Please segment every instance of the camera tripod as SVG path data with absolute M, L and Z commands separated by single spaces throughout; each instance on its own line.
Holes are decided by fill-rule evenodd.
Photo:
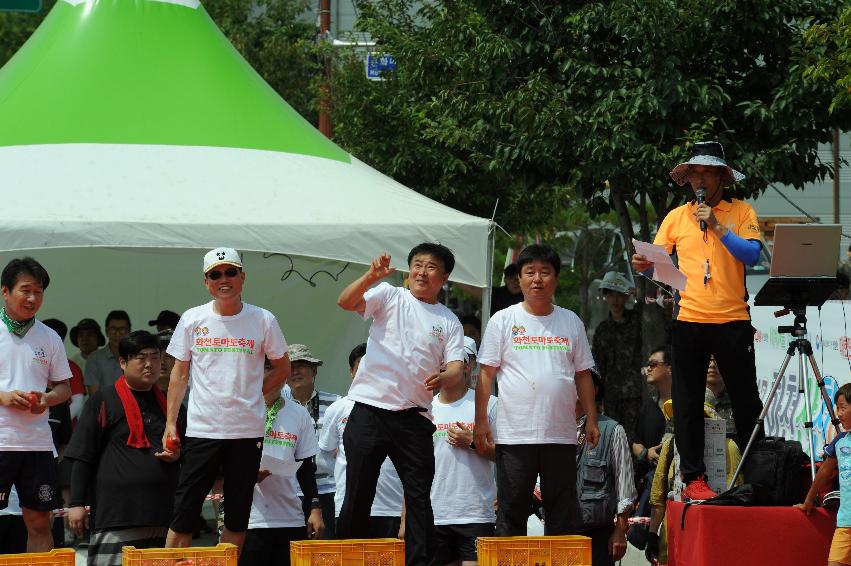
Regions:
M 809 392 L 804 376 L 804 357 L 808 360 L 809 366 L 816 381 L 822 399 L 829 414 L 831 422 L 839 435 L 839 421 L 833 409 L 832 401 L 827 394 L 823 377 L 815 360 L 811 343 L 805 338 L 807 334 L 806 321 L 806 305 L 795 305 L 774 313 L 776 317 L 782 316 L 790 312 L 794 313 L 794 321 L 792 326 L 779 326 L 778 331 L 792 336 L 784 359 L 779 372 L 771 388 L 734 474 L 731 479 L 727 489 L 731 489 L 742 470 L 749 454 L 760 433 L 764 428 L 765 417 L 783 380 L 788 366 L 793 357 L 797 352 L 798 364 L 798 391 L 804 393 L 806 415 L 807 419 L 804 424 L 809 441 L 809 455 L 811 466 L 811 475 L 815 475 L 815 465 L 814 456 L 815 450 L 812 432 L 813 426 L 812 411 Z

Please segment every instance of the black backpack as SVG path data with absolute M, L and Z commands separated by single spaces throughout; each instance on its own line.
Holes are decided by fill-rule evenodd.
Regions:
M 769 506 L 773 505 L 784 506 L 799 503 L 804 499 L 807 487 L 805 481 L 804 466 L 807 459 L 800 442 L 779 437 L 767 437 L 755 443 L 744 464 L 743 471 L 744 481 L 755 486 L 756 505 Z
M 685 503 L 681 519 L 681 530 L 685 530 L 685 520 L 688 509 L 693 505 L 710 506 L 752 506 L 757 505 L 757 501 L 766 498 L 764 490 L 761 486 L 748 484 L 741 484 L 721 493 L 710 499 L 691 503 Z

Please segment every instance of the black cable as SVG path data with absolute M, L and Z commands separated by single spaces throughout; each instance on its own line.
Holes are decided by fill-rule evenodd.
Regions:
M 284 271 L 279 281 L 285 281 L 293 274 L 298 276 L 312 287 L 316 287 L 317 285 L 313 280 L 318 274 L 325 274 L 335 281 L 339 281 L 340 275 L 350 266 L 350 262 L 346 262 L 340 270 L 335 275 L 326 270 L 318 270 L 312 273 L 310 277 L 306 277 L 299 271 L 295 267 L 294 261 L 290 255 L 282 253 L 264 253 L 262 258 L 267 259 L 277 256 L 285 257 L 290 263 L 290 267 Z
M 845 301 L 841 300 L 843 316 L 843 322 L 844 328 L 843 337 L 847 337 L 848 335 L 846 314 L 844 305 Z M 849 372 L 851 372 L 851 357 L 845 356 L 848 362 L 849 368 Z M 837 383 L 838 386 L 838 380 L 834 379 Z M 846 344 L 846 348 L 850 345 Z
M 824 338 L 822 322 L 822 305 L 818 305 L 819 325 L 820 339 L 821 345 L 820 343 L 821 355 L 821 365 L 822 371 L 825 367 L 824 358 Z

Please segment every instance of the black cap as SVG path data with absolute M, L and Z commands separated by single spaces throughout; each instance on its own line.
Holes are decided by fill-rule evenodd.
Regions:
M 80 330 L 90 330 L 96 332 L 98 339 L 98 347 L 104 346 L 106 342 L 105 338 L 101 331 L 99 324 L 94 320 L 90 318 L 83 319 L 75 326 L 70 331 L 70 342 L 76 347 L 78 347 L 77 337 Z
M 42 321 L 42 323 L 55 331 L 60 337 L 64 341 L 68 330 L 66 325 L 60 320 L 54 318 L 50 318 Z
M 175 329 L 180 319 L 180 315 L 172 311 L 166 310 L 162 310 L 154 320 L 150 320 L 148 324 L 151 326 L 165 326 L 172 329 Z

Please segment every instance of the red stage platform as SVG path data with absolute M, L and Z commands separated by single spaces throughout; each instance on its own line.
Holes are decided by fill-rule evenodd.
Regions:
M 822 566 L 826 564 L 835 524 L 836 515 L 820 508 L 815 510 L 808 516 L 793 507 L 744 507 L 691 505 L 686 513 L 684 528 L 680 528 L 685 504 L 677 502 L 667 502 L 668 566 L 760 566 L 767 565 Z

